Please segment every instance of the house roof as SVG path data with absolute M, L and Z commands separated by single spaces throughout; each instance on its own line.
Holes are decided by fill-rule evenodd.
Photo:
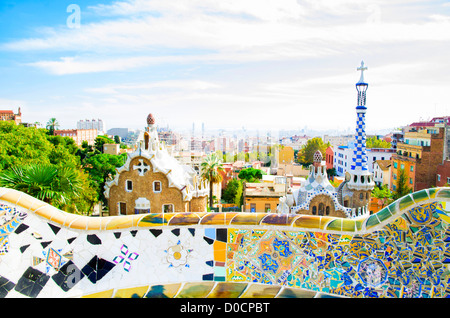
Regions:
M 376 162 L 380 168 L 380 169 L 384 171 L 388 170 L 391 164 L 391 161 L 389 160 L 376 160 Z

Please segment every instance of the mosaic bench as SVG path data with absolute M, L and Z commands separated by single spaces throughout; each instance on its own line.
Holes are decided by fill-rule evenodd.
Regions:
M 181 213 L 149 214 L 109 217 L 90 217 L 66 213 L 28 195 L 11 189 L 0 188 L 0 297 L 113 297 L 192 298 L 321 297 L 326 296 L 364 298 L 384 297 L 393 298 L 440 298 L 450 296 L 449 272 L 450 256 L 450 204 L 450 188 L 435 188 L 423 190 L 405 196 L 375 214 L 356 219 L 345 219 L 322 216 L 290 215 L 259 213 Z

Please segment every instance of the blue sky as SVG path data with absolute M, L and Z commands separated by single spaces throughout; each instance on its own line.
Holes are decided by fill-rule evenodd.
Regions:
M 356 69 L 363 58 L 368 68 L 365 77 L 369 84 L 367 100 L 367 131 L 374 131 L 402 126 L 417 120 L 450 114 L 450 58 L 450 1 L 379 0 L 358 1 L 354 0 L 155 0 L 79 1 L 75 0 L 21 1 L 2 0 L 0 7 L 0 109 L 22 109 L 24 122 L 44 122 L 55 116 L 63 128 L 74 128 L 79 119 L 103 118 L 109 128 L 117 127 L 142 128 L 148 113 L 153 113 L 160 124 L 177 129 L 191 128 L 194 121 L 199 126 L 204 121 L 206 128 L 241 128 L 265 130 L 294 129 L 353 129 L 355 122 L 356 91 L 354 85 L 360 79 Z M 71 28 L 67 22 L 72 13 L 66 10 L 71 3 L 80 7 L 80 28 Z

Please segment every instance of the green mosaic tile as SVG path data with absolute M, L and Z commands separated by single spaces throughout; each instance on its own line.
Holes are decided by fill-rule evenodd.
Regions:
M 436 198 L 439 198 L 450 199 L 450 188 L 441 188 L 438 192 Z
M 399 209 L 402 210 L 403 210 L 410 206 L 414 204 L 414 202 L 410 195 L 407 195 L 400 199 L 399 204 Z
M 379 220 L 381 222 L 391 217 L 392 215 L 389 210 L 390 209 L 384 208 L 383 209 L 376 213 Z
M 376 215 L 374 214 L 375 215 L 371 215 L 367 220 L 365 225 L 367 230 L 368 229 L 369 229 L 379 224 L 380 223 Z
M 355 221 L 350 219 L 343 219 L 342 222 L 342 231 L 349 232 L 354 232 L 356 228 L 355 225 Z
M 427 192 L 424 188 L 424 190 L 419 191 L 412 194 L 414 201 L 417 203 L 421 201 L 429 199 L 429 197 Z
M 332 221 L 327 225 L 326 230 L 335 231 L 341 231 L 342 227 L 342 223 L 343 219 L 336 219 Z
M 436 191 L 437 193 L 436 188 L 430 188 L 428 189 L 427 190 L 428 194 L 430 198 L 435 198 L 436 193 Z

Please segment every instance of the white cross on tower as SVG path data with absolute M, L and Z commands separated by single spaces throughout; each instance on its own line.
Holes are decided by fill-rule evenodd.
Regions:
M 368 68 L 363 65 L 365 65 L 363 61 L 361 61 L 361 66 L 356 69 L 359 71 L 361 71 L 361 76 L 359 82 L 360 83 L 364 83 L 364 81 L 363 72 L 368 69 Z

